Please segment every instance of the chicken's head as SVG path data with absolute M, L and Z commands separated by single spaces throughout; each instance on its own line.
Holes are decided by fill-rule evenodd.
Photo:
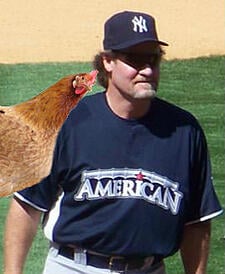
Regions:
M 98 71 L 96 70 L 94 70 L 89 73 L 83 73 L 76 75 L 74 80 L 73 82 L 73 86 L 75 90 L 75 94 L 80 95 L 82 95 L 88 91 L 91 90 L 93 85 L 94 85 Z

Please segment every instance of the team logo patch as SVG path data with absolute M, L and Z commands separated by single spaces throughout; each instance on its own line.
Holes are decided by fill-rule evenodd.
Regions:
M 149 203 L 153 204 L 171 212 L 174 215 L 178 214 L 180 203 L 184 195 L 178 190 L 179 184 L 170 180 L 167 178 L 152 172 L 148 172 L 141 169 L 110 169 L 104 170 L 98 169 L 100 170 L 84 171 L 82 175 L 81 184 L 80 188 L 73 198 L 77 201 L 103 199 L 118 199 L 127 198 L 142 199 Z
M 134 32 L 138 32 L 140 33 L 144 32 L 148 32 L 148 29 L 146 24 L 146 20 L 141 16 L 137 17 L 138 16 L 135 16 L 132 21 L 133 25 L 133 28 Z

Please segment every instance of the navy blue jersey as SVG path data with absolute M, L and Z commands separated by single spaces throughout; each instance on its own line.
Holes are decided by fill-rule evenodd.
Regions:
M 209 219 L 221 213 L 221 208 L 213 188 L 210 164 L 206 141 L 203 131 L 194 117 L 189 113 L 169 103 L 157 98 L 152 103 L 149 112 L 139 120 L 128 120 L 120 118 L 112 112 L 106 102 L 105 93 L 99 93 L 92 96 L 85 97 L 71 113 L 62 127 L 57 140 L 51 174 L 40 183 L 15 195 L 35 207 L 46 212 L 44 230 L 47 238 L 60 244 L 74 244 L 84 248 L 107 254 L 148 256 L 153 255 L 160 255 L 164 257 L 172 254 L 178 250 L 182 236 L 184 225 Z

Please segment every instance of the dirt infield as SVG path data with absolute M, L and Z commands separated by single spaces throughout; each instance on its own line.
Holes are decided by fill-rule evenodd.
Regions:
M 225 22 L 223 11 L 223 1 L 213 0 L 197 1 L 175 0 L 162 0 L 154 1 L 138 0 L 121 1 L 117 0 L 111 1 L 95 0 L 97 1 L 84 0 L 80 1 L 68 0 L 54 0 L 50 1 L 38 0 L 29 1 L 25 0 L 15 1 L 10 0 L 6 1 L 0 1 L 0 63 L 38 62 L 57 61 L 90 61 L 95 53 L 102 47 L 102 31 L 104 21 L 113 13 L 122 10 L 138 10 L 150 13 L 157 18 L 157 26 L 160 38 L 168 42 L 170 45 L 167 50 L 167 58 L 186 58 L 209 55 L 225 54 L 224 39 L 224 30 Z

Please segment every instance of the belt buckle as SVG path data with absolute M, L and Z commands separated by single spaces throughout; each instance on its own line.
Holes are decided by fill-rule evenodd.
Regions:
M 119 256 L 110 256 L 109 261 L 109 270 L 113 270 L 114 264 L 113 261 L 116 260 L 120 260 L 124 259 Z M 119 271 L 126 271 L 128 267 L 128 263 L 126 263 L 123 270 L 121 269 L 122 270 L 117 270 L 117 271 L 121 272 Z M 115 270 L 117 269 L 114 269 Z

